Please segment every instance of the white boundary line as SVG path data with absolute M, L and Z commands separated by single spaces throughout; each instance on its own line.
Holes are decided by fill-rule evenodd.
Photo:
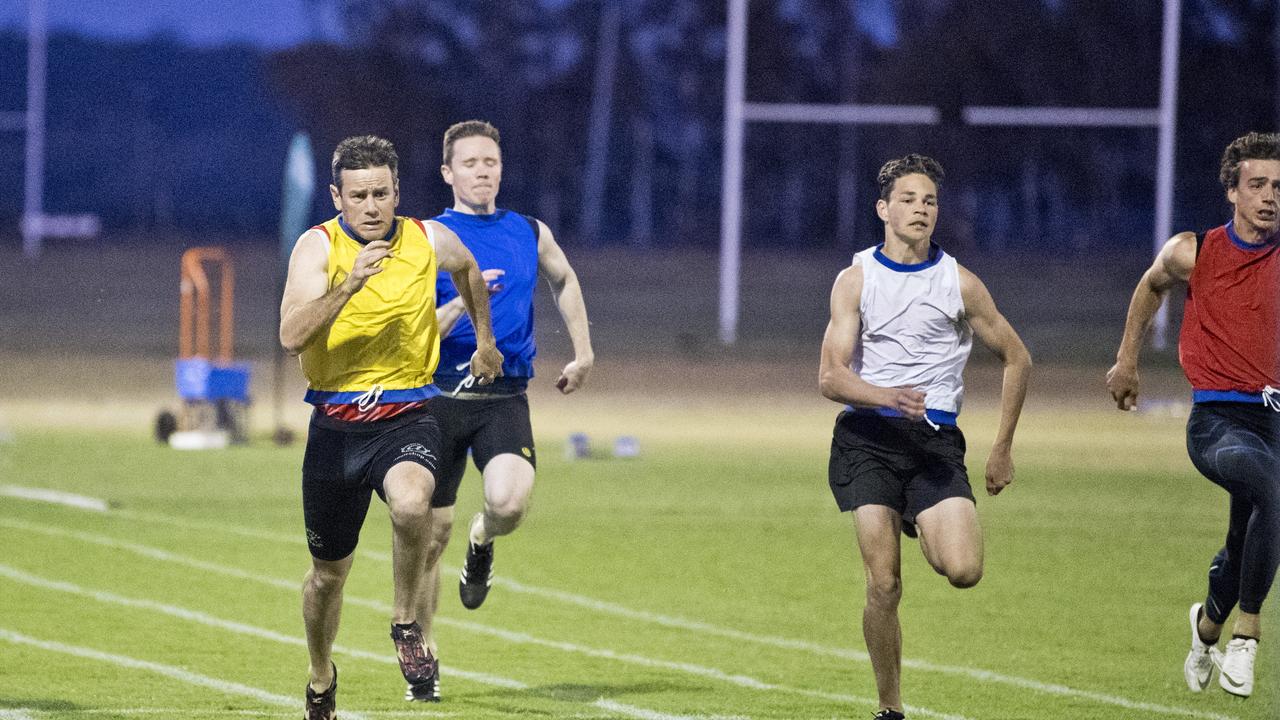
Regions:
M 593 703 L 595 707 L 611 712 L 640 720 L 750 720 L 742 716 L 670 715 L 651 711 L 646 709 L 628 705 L 602 698 Z
M 285 635 L 268 629 L 215 617 L 202 612 L 145 599 L 131 598 L 108 592 L 88 589 L 68 582 L 40 577 L 0 563 L 0 577 L 43 589 L 57 591 L 91 599 L 103 603 L 155 612 L 234 633 L 299 647 L 307 646 L 304 638 Z M 621 715 L 657 720 L 690 720 L 709 716 L 671 715 L 648 709 L 625 705 L 602 698 L 593 704 Z M 485 684 L 511 689 L 523 690 L 531 688 L 528 684 L 515 680 L 442 666 L 450 675 Z M 335 652 L 357 658 L 396 666 L 398 662 L 391 656 L 335 645 Z M 396 713 L 408 717 L 451 717 L 457 714 L 426 711 Z M 361 715 L 372 717 L 387 714 L 371 711 L 361 711 Z M 355 713 L 344 709 L 343 715 L 351 714 L 355 718 Z M 726 716 L 710 716 L 708 720 L 721 718 Z M 0 720 L 7 720 L 1 714 Z M 742 720 L 750 719 L 733 716 Z
M 554 589 L 524 584 L 506 577 L 497 577 L 494 583 L 513 591 L 580 607 L 602 613 L 676 629 L 701 633 L 733 640 L 859 662 L 870 662 L 866 652 L 820 644 L 793 638 L 756 634 L 685 618 L 629 608 L 618 604 Z M 918 659 L 902 658 L 903 668 L 964 677 L 1062 697 L 1071 697 L 1133 710 L 1208 720 L 1233 720 L 1231 716 L 1134 700 L 1116 695 L 998 673 L 971 667 L 946 665 Z M 133 511 L 112 511 L 111 516 L 188 528 L 197 527 L 286 544 L 305 545 L 301 537 L 249 528 Z M 359 556 L 383 562 L 391 562 L 387 554 L 358 548 Z M 443 566 L 442 570 L 457 571 Z
M 797 688 L 769 683 L 744 675 L 731 674 L 719 669 L 689 663 L 660 660 L 637 655 L 542 638 L 445 617 L 436 617 L 437 624 L 452 626 L 475 633 L 493 636 L 512 642 L 537 646 L 614 661 L 674 671 L 729 683 L 751 689 L 779 692 L 839 703 L 852 703 L 878 707 L 878 700 L 864 697 Z M 0 518 L 0 526 L 71 539 L 132 552 L 146 557 L 297 592 L 297 584 L 283 579 L 249 573 L 239 569 L 186 557 L 156 548 L 118 540 L 107 536 L 26 522 L 7 518 Z M 343 603 L 367 608 L 388 615 L 392 609 L 388 603 L 346 594 Z M 965 716 L 944 713 L 917 706 L 907 706 L 908 710 L 916 715 L 937 720 L 971 720 Z
M 220 618 L 198 611 L 144 599 L 131 598 L 104 591 L 90 590 L 68 582 L 53 580 L 31 574 L 4 564 L 0 564 L 0 577 L 33 586 L 88 598 L 99 602 L 155 612 L 234 633 L 298 647 L 306 647 L 305 638 L 286 635 L 272 630 Z M 443 666 L 451 675 L 482 684 L 518 690 L 528 689 L 529 685 L 519 681 L 487 674 L 462 670 L 451 666 Z M 398 664 L 393 656 L 335 645 L 333 651 L 356 658 L 392 665 Z
M 195 712 L 204 716 L 206 712 L 194 711 L 187 707 L 78 707 L 71 710 L 34 710 L 28 707 L 19 707 L 18 710 L 0 710 L 0 720 L 38 720 L 47 716 L 64 717 L 68 715 L 108 715 L 112 717 L 158 715 L 167 719 L 174 717 L 186 717 Z M 409 719 L 416 717 L 458 717 L 457 712 L 443 712 L 432 710 L 365 710 L 360 713 L 366 717 L 405 717 Z M 297 720 L 298 710 L 219 710 L 215 712 L 220 716 L 249 717 L 284 717 L 289 720 Z M 28 712 L 33 715 L 21 715 L 15 716 L 5 715 L 5 712 Z M 347 714 L 348 710 L 339 710 L 340 714 Z
M 43 640 L 0 627 L 0 640 L 14 644 L 32 646 L 43 650 L 65 654 L 88 660 L 92 660 L 130 669 L 144 670 L 176 680 L 189 685 L 208 688 L 226 694 L 247 697 L 269 705 L 293 707 L 301 705 L 298 699 L 237 683 L 195 673 L 177 667 L 53 641 Z M 356 713 L 346 713 L 355 718 Z
M 64 505 L 76 508 L 98 512 L 108 512 L 108 504 L 106 500 L 56 490 L 8 485 L 0 485 L 0 495 L 35 501 Z

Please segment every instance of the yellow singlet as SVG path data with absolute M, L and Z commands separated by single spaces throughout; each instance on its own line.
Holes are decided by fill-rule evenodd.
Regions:
M 309 385 L 305 400 L 315 405 L 358 404 L 361 410 L 379 403 L 397 403 L 424 400 L 440 393 L 431 380 L 439 358 L 439 336 L 435 313 L 435 289 L 437 270 L 434 234 L 422 221 L 398 215 L 390 239 L 393 256 L 382 263 L 383 271 L 370 277 L 365 286 L 348 300 L 328 329 L 304 349 L 299 358 Z M 328 286 L 331 290 L 345 279 L 363 245 L 338 216 L 318 226 L 328 237 Z

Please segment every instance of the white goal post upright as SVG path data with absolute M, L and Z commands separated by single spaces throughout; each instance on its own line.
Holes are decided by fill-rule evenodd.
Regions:
M 890 124 L 935 125 L 941 122 L 941 112 L 937 107 L 869 104 L 795 104 L 751 102 L 745 101 L 747 0 L 728 0 L 727 25 L 724 148 L 723 152 L 719 316 L 719 339 L 723 345 L 736 343 L 739 317 L 742 191 L 745 124 L 750 121 L 819 124 Z M 1171 234 L 1172 201 L 1181 0 L 1164 0 L 1159 108 L 1151 109 L 1110 108 L 965 106 L 961 111 L 964 124 L 976 126 L 1110 128 L 1158 128 L 1158 137 L 1153 250 L 1157 254 Z M 1155 320 L 1153 344 L 1163 350 L 1167 345 L 1168 305 L 1161 305 Z
M 37 257 L 41 250 L 43 210 L 45 106 L 47 59 L 47 23 L 46 0 L 28 0 L 27 101 L 25 120 L 24 206 L 21 226 L 22 230 L 24 254 L 29 258 Z

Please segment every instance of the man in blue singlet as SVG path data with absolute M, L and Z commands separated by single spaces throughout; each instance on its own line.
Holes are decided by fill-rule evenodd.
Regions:
M 572 393 L 585 383 L 594 361 L 585 306 L 577 276 L 548 227 L 539 220 L 495 206 L 503 171 L 499 131 L 485 121 L 466 121 L 451 126 L 444 135 L 442 177 L 453 189 L 454 206 L 434 219 L 454 231 L 476 258 L 489 284 L 493 330 L 504 359 L 502 376 L 486 386 L 473 382 L 467 363 L 475 349 L 475 332 L 450 276 L 440 273 L 437 289 L 437 314 L 441 335 L 441 359 L 434 378 L 444 393 L 431 407 L 443 432 L 440 487 L 453 489 L 447 497 L 439 493 L 432 499 L 432 532 L 427 557 L 437 559 L 449 540 L 457 487 L 470 452 L 483 478 L 484 509 L 469 522 L 469 544 L 459 583 L 461 602 L 471 610 L 484 603 L 491 581 L 495 538 L 511 533 L 526 515 L 534 482 L 536 458 L 525 389 L 532 378 L 535 353 L 533 295 L 539 277 L 548 281 L 576 355 L 563 369 L 555 385 L 564 394 Z M 422 594 L 418 615 L 435 653 L 430 623 L 438 601 L 439 579 L 437 567 Z M 438 683 L 431 694 L 406 692 L 406 700 L 439 701 Z

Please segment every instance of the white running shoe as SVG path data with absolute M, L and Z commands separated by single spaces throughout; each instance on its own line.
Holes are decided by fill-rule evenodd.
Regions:
M 1258 642 L 1254 639 L 1235 638 L 1229 641 L 1219 667 L 1219 684 L 1226 692 L 1241 697 L 1250 697 L 1254 680 L 1254 665 Z
M 1202 692 L 1210 683 L 1214 664 L 1210 646 L 1205 644 L 1201 639 L 1198 630 L 1198 621 L 1202 605 L 1201 603 L 1195 603 L 1190 608 L 1191 647 L 1184 663 L 1184 677 L 1191 692 Z

